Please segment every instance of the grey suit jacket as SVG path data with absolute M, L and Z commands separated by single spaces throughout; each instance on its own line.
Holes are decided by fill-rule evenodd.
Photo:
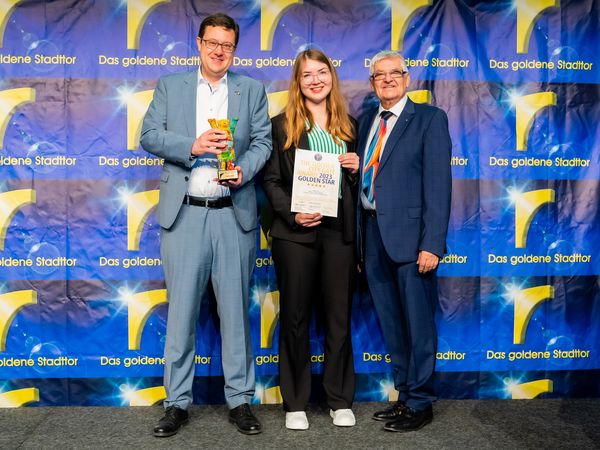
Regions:
M 198 71 L 163 76 L 159 79 L 152 101 L 144 118 L 141 135 L 141 145 L 147 151 L 165 160 L 160 180 L 160 199 L 157 212 L 158 220 L 161 227 L 168 229 L 173 225 L 181 208 L 187 189 L 189 178 L 194 161 L 190 159 L 192 145 L 196 137 L 196 97 Z M 241 227 L 248 232 L 257 227 L 257 214 L 255 188 L 253 178 L 263 166 L 269 157 L 272 149 L 271 136 L 271 125 L 268 115 L 267 99 L 264 87 L 260 82 L 228 71 L 227 77 L 228 93 L 228 118 L 239 118 L 233 137 L 236 154 L 236 164 L 242 168 L 242 185 L 238 188 L 231 188 L 232 201 L 236 217 Z

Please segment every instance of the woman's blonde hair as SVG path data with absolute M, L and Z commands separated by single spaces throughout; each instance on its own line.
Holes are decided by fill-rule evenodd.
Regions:
M 338 143 L 342 140 L 349 141 L 354 139 L 355 131 L 347 112 L 346 102 L 340 91 L 338 78 L 336 71 L 328 57 L 321 51 L 317 49 L 308 49 L 299 53 L 295 60 L 289 88 L 289 97 L 285 112 L 285 130 L 288 137 L 283 148 L 287 149 L 299 144 L 300 137 L 303 132 L 312 130 L 314 122 L 311 112 L 306 108 L 301 88 L 301 67 L 303 62 L 309 59 L 324 63 L 328 68 L 331 74 L 332 80 L 331 90 L 326 100 L 328 113 L 327 130 Z M 306 128 L 308 122 L 308 130 Z

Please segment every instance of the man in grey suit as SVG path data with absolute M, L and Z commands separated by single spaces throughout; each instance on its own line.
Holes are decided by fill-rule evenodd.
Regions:
M 169 300 L 164 381 L 166 390 L 165 413 L 153 430 L 156 437 L 173 436 L 188 419 L 188 408 L 192 402 L 192 386 L 194 374 L 196 323 L 200 308 L 200 301 L 210 281 L 216 295 L 222 345 L 222 363 L 225 382 L 225 399 L 230 410 L 229 419 L 243 434 L 256 434 L 262 431 L 260 423 L 253 414 L 249 405 L 254 394 L 255 380 L 253 355 L 249 332 L 248 307 L 250 277 L 254 263 L 257 220 L 255 188 L 253 178 L 266 162 L 272 149 L 270 124 L 265 90 L 261 83 L 229 71 L 239 36 L 239 27 L 232 18 L 224 14 L 215 14 L 206 18 L 200 26 L 197 41 L 201 64 L 197 71 L 166 76 L 159 79 L 152 101 L 144 119 L 141 138 L 142 148 L 165 160 L 160 180 L 160 198 L 157 214 L 161 230 L 161 254 Z M 233 137 L 236 160 L 237 180 L 217 182 L 217 156 L 227 147 L 225 131 L 210 128 L 209 118 L 222 119 L 238 119 Z

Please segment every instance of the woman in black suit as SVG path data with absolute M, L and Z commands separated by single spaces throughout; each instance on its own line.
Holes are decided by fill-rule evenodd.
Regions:
M 356 122 L 348 115 L 335 70 L 328 57 L 318 49 L 302 51 L 296 58 L 289 90 L 289 99 L 285 112 L 272 119 L 273 152 L 266 166 L 263 183 L 267 195 L 275 213 L 270 232 L 273 239 L 272 251 L 280 294 L 280 386 L 286 413 L 286 428 L 299 430 L 309 428 L 305 411 L 309 402 L 311 383 L 311 364 L 309 346 L 309 323 L 313 299 L 323 304 L 325 331 L 325 354 L 323 384 L 334 425 L 352 426 L 356 423 L 351 408 L 354 395 L 355 381 L 350 325 L 350 315 L 355 268 L 355 209 L 358 181 L 359 159 L 355 150 Z M 336 153 L 341 166 L 340 190 L 337 217 L 325 217 L 318 212 L 302 213 L 291 212 L 291 199 L 295 152 L 297 148 L 319 152 Z

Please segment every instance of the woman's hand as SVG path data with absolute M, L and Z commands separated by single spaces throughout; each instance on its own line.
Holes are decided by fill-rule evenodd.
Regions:
M 313 227 L 317 226 L 321 224 L 322 214 L 318 213 L 297 213 L 295 216 L 295 222 L 299 225 L 305 227 Z

